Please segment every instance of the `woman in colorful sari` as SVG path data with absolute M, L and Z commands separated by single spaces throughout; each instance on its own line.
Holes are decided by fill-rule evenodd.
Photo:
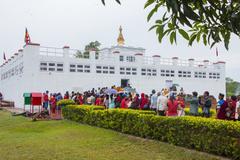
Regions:
M 228 105 L 226 101 L 224 99 L 224 94 L 221 94 L 220 92 L 219 96 L 219 100 L 217 104 L 217 119 L 219 119 L 223 120 L 227 119 L 227 111 Z
M 121 109 L 127 109 L 128 108 L 128 104 L 127 106 L 128 102 L 129 102 L 127 97 L 124 97 L 121 102 Z

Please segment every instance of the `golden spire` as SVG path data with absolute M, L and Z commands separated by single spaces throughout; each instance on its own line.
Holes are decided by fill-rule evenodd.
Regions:
M 119 46 L 123 46 L 125 41 L 122 33 L 122 27 L 120 25 L 119 32 L 120 30 L 119 36 L 117 40 Z

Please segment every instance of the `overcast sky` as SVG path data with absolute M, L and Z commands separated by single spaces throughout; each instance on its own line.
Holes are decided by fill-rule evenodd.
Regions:
M 169 39 L 165 39 L 162 44 L 159 44 L 154 31 L 148 32 L 148 30 L 151 26 L 151 23 L 148 23 L 146 19 L 148 11 L 143 9 L 144 4 L 146 0 L 122 0 L 122 5 L 120 6 L 111 0 L 106 0 L 107 5 L 103 6 L 99 0 L 0 0 L 0 52 L 5 52 L 8 58 L 24 45 L 24 38 L 25 26 L 29 31 L 32 42 L 39 43 L 44 46 L 61 47 L 68 44 L 71 48 L 82 49 L 91 41 L 97 40 L 102 43 L 102 47 L 108 47 L 116 44 L 119 26 L 122 25 L 125 39 L 128 46 L 142 47 L 146 49 L 148 55 L 157 54 L 167 58 L 176 56 L 182 59 L 194 58 L 197 60 L 203 60 L 207 59 L 215 62 L 220 60 L 228 62 L 226 71 L 228 76 L 240 81 L 240 53 L 240 40 L 235 35 L 231 40 L 230 48 L 227 52 L 222 44 L 218 45 L 219 55 L 217 58 L 215 53 L 216 47 L 211 50 L 207 47 L 201 44 L 196 44 L 192 47 L 188 47 L 186 42 L 182 39 L 178 38 L 178 45 L 170 45 Z

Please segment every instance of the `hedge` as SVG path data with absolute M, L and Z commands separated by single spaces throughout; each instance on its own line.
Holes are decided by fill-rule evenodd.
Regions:
M 211 117 L 214 117 L 215 119 L 216 115 L 216 109 L 210 109 L 210 113 Z M 185 111 L 186 116 L 187 115 L 191 115 L 190 112 L 190 108 L 186 108 L 184 109 Z M 198 112 L 199 115 L 197 116 L 203 116 L 202 108 L 201 110 L 199 107 Z
M 215 120 L 217 119 L 210 119 L 199 117 L 191 117 L 187 116 L 183 117 L 176 117 L 174 118 L 158 116 L 154 115 L 152 111 L 144 111 L 116 109 L 105 110 L 99 107 L 83 106 L 77 106 L 71 105 L 63 108 L 63 112 L 64 118 L 78 122 L 114 130 L 124 133 L 145 138 L 154 139 L 180 146 L 195 149 L 201 151 L 217 154 L 217 155 L 230 157 L 233 159 L 240 159 L 240 123 L 238 122 Z
M 68 105 L 72 105 L 76 104 L 73 100 L 67 99 L 63 99 L 57 102 L 57 106 L 63 106 L 63 107 Z

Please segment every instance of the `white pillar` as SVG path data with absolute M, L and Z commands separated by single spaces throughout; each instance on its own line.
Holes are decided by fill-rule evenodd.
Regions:
M 161 56 L 159 55 L 154 55 L 153 58 L 153 64 L 156 65 L 160 64 L 160 62 Z
M 89 53 L 89 59 L 95 61 L 96 53 L 96 51 L 94 50 L 90 50 Z
M 137 53 L 136 55 L 135 53 L 136 62 L 139 64 L 143 64 L 143 59 L 144 61 L 143 57 L 144 59 L 143 54 L 139 53 Z
M 209 60 L 205 60 L 203 61 L 204 63 L 204 67 L 207 68 L 209 64 Z
M 194 66 L 194 61 L 196 60 L 192 59 L 187 60 L 189 61 L 189 66 L 192 67 Z
M 172 60 L 173 65 L 176 65 L 174 66 L 178 65 L 178 57 L 173 57 Z
M 63 57 L 65 57 L 65 58 L 69 57 L 69 51 L 70 47 L 68 46 L 64 46 L 63 49 Z

